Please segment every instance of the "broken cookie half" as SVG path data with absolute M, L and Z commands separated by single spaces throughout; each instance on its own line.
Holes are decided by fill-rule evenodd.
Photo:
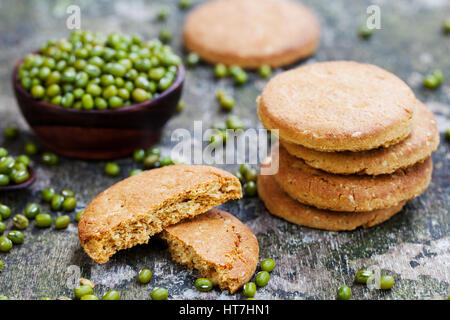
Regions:
M 81 218 L 78 225 L 79 237 L 82 246 L 86 253 L 95 261 L 99 263 L 106 263 L 113 254 L 120 250 L 129 248 L 139 244 L 147 243 L 150 237 L 162 231 L 167 227 L 187 218 L 192 218 L 209 210 L 231 199 L 237 199 L 242 197 L 241 183 L 235 176 L 223 170 L 214 167 L 198 165 L 172 165 L 143 172 L 128 178 L 112 186 L 101 193 L 89 204 Z
M 258 262 L 259 248 L 257 240 L 252 231 L 239 220 L 228 212 L 212 209 L 206 213 L 165 228 L 161 237 L 167 241 L 172 258 L 177 262 L 187 266 L 191 269 L 198 269 L 202 277 L 208 278 L 214 285 L 218 285 L 223 290 L 228 290 L 233 293 L 250 280 L 255 271 Z

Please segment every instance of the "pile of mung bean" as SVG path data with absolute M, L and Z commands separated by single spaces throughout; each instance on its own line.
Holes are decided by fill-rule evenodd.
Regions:
M 151 99 L 168 89 L 175 80 L 181 59 L 173 52 L 170 46 L 165 45 L 156 39 L 145 42 L 138 35 L 130 36 L 114 32 L 105 37 L 103 34 L 77 30 L 72 33 L 68 39 L 62 39 L 57 41 L 51 40 L 41 47 L 38 54 L 29 54 L 18 68 L 18 76 L 21 84 L 34 98 L 67 108 L 90 110 L 116 109 Z

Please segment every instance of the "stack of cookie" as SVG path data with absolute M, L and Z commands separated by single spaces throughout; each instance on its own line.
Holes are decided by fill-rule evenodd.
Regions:
M 313 64 L 288 71 L 272 79 L 267 85 L 258 101 L 258 113 L 262 123 L 269 130 L 278 129 L 280 141 L 279 153 L 271 155 L 267 162 L 279 161 L 279 171 L 273 176 L 260 175 L 258 182 L 258 193 L 270 212 L 296 224 L 327 230 L 351 230 L 360 226 L 370 227 L 385 221 L 401 210 L 406 202 L 422 193 L 430 183 L 432 170 L 431 153 L 436 150 L 439 140 L 438 130 L 432 113 L 416 99 L 411 89 L 401 80 L 394 75 L 376 66 L 346 61 L 338 61 Z

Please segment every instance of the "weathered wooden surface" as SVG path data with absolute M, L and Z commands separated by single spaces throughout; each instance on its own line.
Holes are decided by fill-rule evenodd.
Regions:
M 389 292 L 372 291 L 362 286 L 352 286 L 354 299 L 425 299 L 446 297 L 450 291 L 449 191 L 450 187 L 449 142 L 445 141 L 443 133 L 450 125 L 450 37 L 441 33 L 442 20 L 450 15 L 450 3 L 443 0 L 415 1 L 391 1 L 309 0 L 305 2 L 317 11 L 323 28 L 321 46 L 316 56 L 302 63 L 327 60 L 349 59 L 374 63 L 394 72 L 410 84 L 419 98 L 435 112 L 441 133 L 442 142 L 434 155 L 435 167 L 432 183 L 426 193 L 410 202 L 402 212 L 379 227 L 351 232 L 325 232 L 296 226 L 271 216 L 257 198 L 229 202 L 222 207 L 244 221 L 257 235 L 261 250 L 260 258 L 271 257 L 277 261 L 277 267 L 268 286 L 257 291 L 258 299 L 334 299 L 336 288 L 343 284 L 352 284 L 354 274 L 360 267 L 379 266 L 384 273 L 396 275 L 396 286 Z M 119 290 L 125 299 L 148 299 L 153 286 L 165 286 L 174 299 L 240 299 L 240 294 L 231 296 L 218 290 L 199 294 L 193 289 L 196 274 L 172 262 L 163 244 L 156 240 L 118 254 L 106 265 L 97 265 L 85 255 L 78 242 L 76 223 L 72 223 L 66 231 L 39 230 L 31 226 L 25 232 L 25 243 L 0 256 L 6 266 L 0 277 L 0 294 L 15 299 L 38 299 L 45 296 L 73 295 L 66 282 L 71 279 L 70 265 L 80 266 L 82 276 L 98 283 L 95 291 L 99 296 L 109 288 Z M 22 128 L 20 138 L 14 141 L 6 141 L 0 136 L 0 143 L 17 155 L 22 152 L 24 143 L 35 139 L 21 117 L 13 97 L 10 82 L 11 68 L 18 59 L 48 39 L 67 36 L 65 8 L 70 4 L 79 4 L 82 11 L 82 28 L 107 32 L 118 30 L 131 33 L 137 32 L 148 38 L 156 36 L 164 24 L 174 31 L 173 46 L 181 53 L 180 31 L 185 13 L 177 9 L 174 1 L 89 1 L 45 1 L 1 0 L 0 7 L 0 128 L 16 123 Z M 219 111 L 214 92 L 220 87 L 234 93 L 237 103 L 234 113 L 244 117 L 247 127 L 261 127 L 257 118 L 255 99 L 266 82 L 254 74 L 250 75 L 250 83 L 240 88 L 233 87 L 230 80 L 214 81 L 211 67 L 204 65 L 188 71 L 184 90 L 185 111 L 170 121 L 160 144 L 166 152 L 171 145 L 170 135 L 173 130 L 181 127 L 192 129 L 194 120 L 204 120 L 205 126 L 226 116 Z M 28 202 L 40 202 L 39 191 L 50 186 L 60 189 L 67 187 L 76 191 L 80 210 L 99 192 L 125 176 L 136 166 L 131 159 L 119 160 L 122 170 L 121 177 L 113 179 L 103 175 L 104 162 L 87 162 L 62 159 L 58 166 L 51 168 L 42 166 L 36 157 L 38 180 L 30 190 L 9 194 L 0 194 L 0 202 L 11 206 L 14 213 L 21 213 Z M 374 3 L 380 5 L 382 28 L 368 41 L 359 40 L 355 30 L 363 20 L 367 6 Z M 447 80 L 439 90 L 432 92 L 421 88 L 422 76 L 435 68 L 443 69 Z M 152 269 L 154 275 L 149 285 L 141 286 L 135 281 L 137 272 L 144 267 Z M 155 13 L 164 6 L 170 6 L 170 17 L 166 23 L 154 21 Z M 226 167 L 233 171 L 238 165 Z

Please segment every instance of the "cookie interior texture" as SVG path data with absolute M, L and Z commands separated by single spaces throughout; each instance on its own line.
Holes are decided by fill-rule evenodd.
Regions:
M 389 175 L 368 176 L 360 175 L 336 175 L 312 168 L 303 161 L 289 154 L 284 148 L 279 147 L 279 170 L 275 177 L 275 179 L 283 190 L 293 198 L 303 203 L 323 209 L 335 211 L 357 212 L 368 211 L 392 207 L 403 201 L 409 200 L 422 193 L 428 186 L 431 180 L 432 168 L 432 161 L 429 156 L 423 163 L 417 163 L 413 166 L 405 169 L 401 169 Z
M 259 197 L 264 203 L 268 211 L 272 214 L 295 224 L 318 229 L 333 231 L 348 231 L 353 230 L 359 227 L 368 228 L 379 224 L 387 220 L 397 213 L 401 211 L 406 202 L 402 202 L 393 207 L 366 212 L 337 212 L 320 209 L 303 204 L 287 195 L 278 184 L 273 175 L 259 175 L 257 182 Z
M 278 129 L 280 138 L 285 141 L 323 152 L 346 151 L 361 151 L 394 145 L 409 136 L 414 124 L 414 114 L 417 102 L 414 94 L 407 84 L 391 73 L 376 66 L 349 61 L 333 61 L 311 64 L 284 72 L 271 79 L 258 100 L 258 114 L 263 125 L 269 130 Z
M 201 276 L 209 279 L 223 290 L 228 290 L 233 293 L 250 280 L 254 273 L 258 262 L 259 248 L 256 237 L 249 228 L 231 214 L 217 209 L 212 209 L 206 213 L 165 228 L 161 237 L 167 241 L 172 258 L 179 263 L 200 271 Z
M 138 244 L 147 243 L 151 236 L 160 232 L 166 227 L 187 218 L 191 218 L 231 199 L 237 199 L 242 197 L 241 183 L 235 176 L 223 170 L 209 166 L 193 165 L 173 165 L 157 169 L 149 170 L 121 181 L 101 193 L 89 204 L 81 218 L 78 226 L 80 242 L 86 253 L 94 260 L 99 263 L 106 263 L 111 256 L 119 250 L 126 249 Z
M 211 63 L 223 63 L 227 65 L 238 65 L 245 68 L 258 68 L 262 65 L 267 64 L 273 67 L 278 67 L 291 64 L 314 53 L 319 44 L 320 28 L 318 20 L 313 12 L 308 8 L 295 1 L 285 0 L 216 0 L 200 4 L 187 15 L 183 30 L 184 44 L 189 51 L 196 52 L 205 61 Z
M 415 124 L 410 135 L 399 143 L 387 148 L 379 148 L 372 150 L 357 152 L 346 151 L 342 152 L 322 152 L 307 148 L 301 145 L 283 141 L 280 142 L 290 154 L 302 159 L 310 166 L 318 169 L 337 174 L 357 174 L 372 175 L 389 174 L 399 169 L 408 167 L 423 161 L 431 155 L 437 148 L 439 144 L 439 133 L 433 113 L 422 103 L 418 101 L 418 105 L 415 115 Z

